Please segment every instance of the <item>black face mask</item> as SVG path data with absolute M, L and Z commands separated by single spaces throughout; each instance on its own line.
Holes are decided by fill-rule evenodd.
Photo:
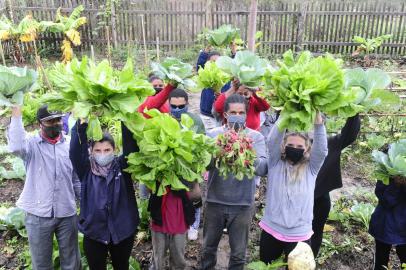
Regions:
M 159 92 L 163 90 L 163 88 L 161 87 L 154 87 L 155 93 L 155 95 L 159 93 Z
M 287 159 L 293 162 L 293 164 L 295 164 L 301 160 L 303 160 L 302 159 L 304 155 L 304 149 L 294 148 L 295 147 L 286 146 L 285 149 L 286 159 Z
M 42 129 L 46 136 L 52 139 L 56 138 L 61 133 L 62 129 L 62 125 L 60 124 L 55 124 L 57 125 L 47 126 L 42 125 Z

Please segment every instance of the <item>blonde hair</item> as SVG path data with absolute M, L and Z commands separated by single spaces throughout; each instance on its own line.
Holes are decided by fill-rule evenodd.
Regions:
M 286 134 L 283 141 L 281 152 L 281 158 L 282 160 L 286 160 L 286 156 L 285 149 L 287 142 L 288 138 L 296 136 L 302 138 L 305 142 L 305 151 L 303 159 L 301 160 L 291 168 L 287 167 L 286 168 L 286 173 L 289 180 L 289 181 L 296 182 L 301 180 L 305 177 L 304 176 L 309 160 L 311 145 L 311 141 L 307 133 L 292 132 L 287 134 Z

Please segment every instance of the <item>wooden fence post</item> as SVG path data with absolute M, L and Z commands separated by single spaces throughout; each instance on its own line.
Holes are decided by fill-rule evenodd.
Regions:
M 297 51 L 301 51 L 303 48 L 303 40 L 306 24 L 305 26 L 306 18 L 306 14 L 308 5 L 308 1 L 307 0 L 305 1 L 300 3 L 299 6 L 299 12 L 297 15 L 297 35 L 296 46 L 295 50 Z
M 251 4 L 250 9 L 248 27 L 247 40 L 248 46 L 248 50 L 254 52 L 255 50 L 255 39 L 256 29 L 257 9 L 257 0 L 251 0 Z
M 115 5 L 115 1 L 111 1 L 111 8 L 110 6 L 111 12 L 111 32 L 113 41 L 113 45 L 116 49 L 117 47 L 117 38 L 116 21 L 116 14 Z
M 212 0 L 207 0 L 206 3 L 205 21 L 205 24 L 207 28 L 211 29 L 213 28 L 212 21 Z

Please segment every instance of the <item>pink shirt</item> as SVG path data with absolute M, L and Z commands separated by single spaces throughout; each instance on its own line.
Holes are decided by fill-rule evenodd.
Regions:
M 158 232 L 169 234 L 181 234 L 185 233 L 188 229 L 185 219 L 183 208 L 182 200 L 180 197 L 176 196 L 167 188 L 167 192 L 162 198 L 162 204 L 161 208 L 162 214 L 162 226 L 160 226 L 151 222 L 151 230 Z
M 313 231 L 312 231 L 308 234 L 304 236 L 297 236 L 293 237 L 285 236 L 275 231 L 261 221 L 260 220 L 259 226 L 266 232 L 271 235 L 278 240 L 285 242 L 298 242 L 305 241 L 309 239 L 310 239 L 313 234 Z

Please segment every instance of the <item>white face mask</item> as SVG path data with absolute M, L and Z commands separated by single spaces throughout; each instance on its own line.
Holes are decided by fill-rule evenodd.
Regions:
M 113 161 L 115 157 L 114 153 L 109 153 L 111 154 L 94 154 L 93 157 L 95 161 L 98 165 L 103 167 L 108 165 Z

